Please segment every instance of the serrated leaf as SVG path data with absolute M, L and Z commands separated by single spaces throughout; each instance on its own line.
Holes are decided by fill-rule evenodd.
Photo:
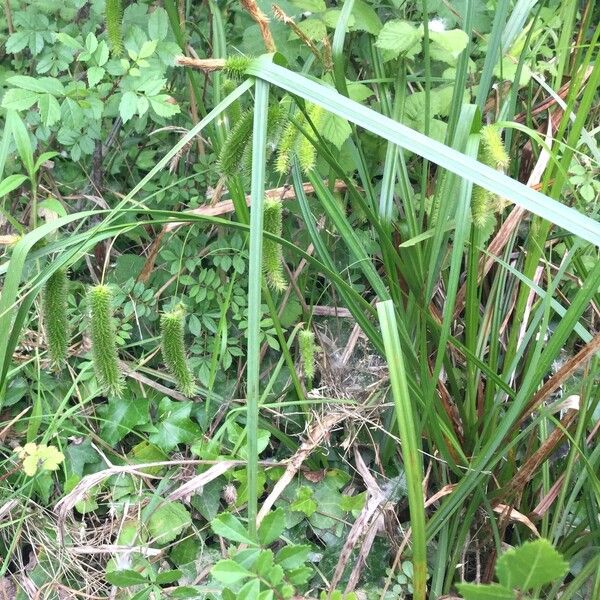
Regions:
M 254 574 L 233 560 L 229 559 L 225 559 L 217 562 L 211 570 L 211 575 L 216 579 L 226 585 L 234 584 L 235 583 L 253 575 Z
M 153 54 L 156 49 L 157 44 L 157 40 L 150 40 L 145 42 L 144 42 L 138 54 L 138 60 L 148 58 Z
M 531 542 L 527 542 L 521 546 L 510 550 L 501 555 L 497 562 L 496 573 L 501 584 L 510 589 L 517 588 L 523 592 L 557 580 L 563 577 L 568 571 L 568 564 L 563 557 L 552 545 L 547 539 L 539 539 Z
M 47 93 L 56 96 L 60 96 L 64 95 L 64 85 L 57 79 L 49 77 L 40 77 L 36 78 L 28 76 L 17 75 L 8 78 L 6 82 L 11 85 L 22 89 L 40 93 Z
M 325 113 L 319 125 L 319 129 L 322 136 L 328 141 L 335 145 L 339 149 L 350 135 L 352 131 L 348 121 L 331 113 Z
M 245 527 L 242 524 L 236 517 L 229 513 L 222 513 L 211 521 L 211 527 L 214 533 L 231 541 L 253 545 L 256 543 L 248 537 Z
M 179 502 L 165 502 L 152 513 L 146 524 L 149 532 L 155 542 L 162 544 L 169 543 L 175 539 L 191 525 L 192 521 L 188 510 Z
M 169 26 L 167 11 L 161 7 L 157 7 L 151 14 L 148 21 L 148 32 L 151 39 L 160 41 L 166 38 Z
M 149 581 L 142 575 L 136 571 L 132 570 L 119 570 L 117 571 L 111 571 L 107 573 L 105 577 L 109 584 L 119 587 L 125 587 L 143 584 Z
M 327 36 L 327 29 L 325 24 L 320 18 L 309 18 L 297 24 L 299 29 L 304 33 L 307 38 L 313 41 L 320 41 Z M 296 34 L 292 33 L 290 35 L 290 39 L 297 39 Z
M 393 20 L 386 23 L 381 30 L 376 41 L 376 46 L 391 53 L 395 58 L 401 54 L 407 53 L 419 43 L 423 34 L 422 31 L 409 22 L 400 20 Z
M 7 177 L 0 182 L 0 197 L 2 197 L 19 187 L 28 177 L 24 175 L 15 174 Z
M 260 583 L 258 579 L 253 579 L 245 584 L 239 591 L 236 596 L 237 600 L 256 600 L 260 592 Z
M 105 72 L 105 68 L 98 66 L 88 68 L 87 73 L 88 84 L 90 88 L 94 86 L 101 81 L 104 76 Z
M 15 110 L 19 111 L 28 109 L 39 100 L 39 94 L 33 91 L 16 88 L 12 88 L 7 91 L 4 96 L 2 102 L 2 107 L 9 110 Z
M 312 548 L 308 545 L 294 545 L 283 547 L 276 555 L 275 559 L 276 563 L 282 566 L 287 571 L 299 567 L 304 564 L 308 558 L 309 553 Z
M 125 91 L 122 95 L 119 105 L 119 113 L 124 123 L 131 119 L 135 113 L 137 109 L 137 96 L 134 92 L 130 91 Z
M 164 585 L 173 583 L 179 580 L 183 575 L 182 571 L 176 569 L 165 571 L 158 574 L 155 579 L 155 583 L 160 585 Z
M 172 98 L 165 94 L 160 94 L 149 98 L 150 105 L 156 114 L 161 117 L 170 117 L 176 114 L 180 113 L 180 108 L 178 105 L 171 102 Z
M 431 57 L 435 60 L 439 60 L 454 65 L 459 56 L 467 46 L 469 39 L 468 34 L 464 31 L 460 29 L 454 29 L 454 30 L 438 32 L 432 31 L 429 34 L 431 42 L 430 49 Z
M 60 106 L 55 97 L 47 93 L 40 95 L 38 102 L 38 106 L 40 114 L 40 119 L 42 124 L 47 127 L 50 127 L 59 121 L 61 116 L 61 111 Z
M 514 600 L 515 596 L 514 592 L 498 584 L 493 584 L 485 585 L 466 583 L 457 584 L 458 590 L 465 600 Z
M 266 515 L 266 516 L 261 523 L 258 530 L 258 536 L 260 543 L 264 546 L 266 546 L 277 540 L 281 535 L 285 527 L 285 515 L 282 508 L 279 508 Z

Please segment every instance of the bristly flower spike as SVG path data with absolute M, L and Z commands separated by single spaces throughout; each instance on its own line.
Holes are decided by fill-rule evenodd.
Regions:
M 101 284 L 93 287 L 89 290 L 87 298 L 90 315 L 90 335 L 92 343 L 92 355 L 94 367 L 98 381 L 105 392 L 111 395 L 120 397 L 122 393 L 124 384 L 123 377 L 119 365 L 113 310 L 113 295 L 109 286 Z
M 52 363 L 55 368 L 60 368 L 67 357 L 69 338 L 69 327 L 67 311 L 68 277 L 65 269 L 57 269 L 49 278 L 46 283 L 43 296 L 43 311 L 48 351 Z
M 304 375 L 310 383 L 314 377 L 315 371 L 315 353 L 316 349 L 314 333 L 310 330 L 305 329 L 300 331 L 298 335 L 299 351 Z
M 177 387 L 181 393 L 188 397 L 194 396 L 196 392 L 196 382 L 188 363 L 186 355 L 184 336 L 184 320 L 185 314 L 183 306 L 180 305 L 172 311 L 163 314 L 160 321 L 162 342 L 161 346 L 163 359 L 168 370 L 175 380 Z
M 285 290 L 287 284 L 283 274 L 282 261 L 283 261 L 281 244 L 265 237 L 263 244 L 263 268 L 267 284 L 276 291 L 280 292 Z M 266 198 L 264 204 L 264 221 L 263 226 L 265 232 L 281 237 L 282 233 L 282 213 L 283 209 L 281 200 L 270 198 Z
M 122 0 L 106 0 L 105 10 L 106 28 L 108 41 L 112 51 L 117 56 L 121 54 L 123 49 L 122 36 L 122 23 L 123 15 Z

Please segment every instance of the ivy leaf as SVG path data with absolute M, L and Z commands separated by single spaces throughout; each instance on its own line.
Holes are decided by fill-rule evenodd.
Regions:
M 193 523 L 189 513 L 182 503 L 178 502 L 165 502 L 153 512 L 147 522 L 148 532 L 157 543 L 164 544 L 171 542 L 175 539 Z
M 423 32 L 415 27 L 410 22 L 399 20 L 393 20 L 386 23 L 381 30 L 376 41 L 376 46 L 384 50 L 389 51 L 393 58 L 397 57 L 401 54 L 409 53 L 409 51 L 414 49 L 420 42 Z
M 211 527 L 214 533 L 231 541 L 248 544 L 254 546 L 255 544 L 248 536 L 245 528 L 239 520 L 230 513 L 222 513 L 211 521 Z
M 515 588 L 525 591 L 554 581 L 563 577 L 568 571 L 568 564 L 563 557 L 552 545 L 547 539 L 539 539 L 532 542 L 528 542 L 517 548 L 507 551 L 497 560 L 496 573 L 501 584 L 510 589 Z
M 125 91 L 122 95 L 119 105 L 119 112 L 122 119 L 124 123 L 131 119 L 134 115 L 137 109 L 137 96 L 134 92 L 130 91 Z
M 251 572 L 241 565 L 230 559 L 225 559 L 217 562 L 211 570 L 212 576 L 219 581 L 227 585 L 233 584 L 253 575 Z
M 180 113 L 180 107 L 175 103 L 173 103 L 172 97 L 165 94 L 159 94 L 148 99 L 153 110 L 159 117 L 170 117 L 176 114 Z
M 142 425 L 148 422 L 149 403 L 149 399 L 140 397 L 121 399 L 115 397 L 111 397 L 108 403 L 98 408 L 98 412 L 100 416 L 104 421 L 101 426 L 100 435 L 103 440 L 113 447 L 137 426 Z
M 296 496 L 296 500 L 290 505 L 290 509 L 305 514 L 308 518 L 317 510 L 317 504 L 314 499 L 313 495 L 313 490 L 307 486 L 302 486 L 297 489 Z
M 164 40 L 167 36 L 169 26 L 167 13 L 165 9 L 161 7 L 157 7 L 152 13 L 149 18 L 148 25 L 148 31 L 149 35 L 152 40 Z
M 40 96 L 38 102 L 38 106 L 40 113 L 41 123 L 47 127 L 50 127 L 59 121 L 61 116 L 61 111 L 59 103 L 53 95 L 47 93 Z
M 467 600 L 515 600 L 515 594 L 510 590 L 498 584 L 493 584 L 485 585 L 466 583 L 457 584 L 458 592 Z
M 323 116 L 319 127 L 321 135 L 328 141 L 335 145 L 339 149 L 350 135 L 352 130 L 347 120 L 331 113 L 325 113 Z
M 261 523 L 258 530 L 258 537 L 260 542 L 263 546 L 267 546 L 278 539 L 284 531 L 285 525 L 285 515 L 282 508 L 279 508 L 266 515 L 266 516 Z
M 174 402 L 165 397 L 161 401 L 159 405 L 159 410 L 160 420 L 156 427 L 156 432 L 149 435 L 149 441 L 158 446 L 165 451 L 170 451 L 179 444 L 189 444 L 196 440 L 201 434 L 201 428 L 189 419 L 193 405 L 192 401 L 186 402 Z

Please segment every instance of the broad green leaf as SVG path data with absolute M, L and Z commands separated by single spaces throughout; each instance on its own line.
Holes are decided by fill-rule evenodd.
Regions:
M 282 507 L 270 512 L 262 521 L 258 530 L 258 537 L 260 542 L 263 546 L 267 546 L 278 539 L 281 535 L 285 527 L 285 515 Z
M 149 436 L 149 441 L 154 444 L 158 445 L 163 450 L 168 451 L 183 443 L 191 443 L 197 439 L 202 433 L 200 427 L 189 418 L 193 405 L 192 401 L 184 402 L 173 401 L 168 398 L 163 398 L 159 404 L 159 422 L 155 424 L 157 430 Z
M 438 60 L 454 65 L 459 56 L 467 46 L 469 39 L 465 31 L 458 29 L 439 32 L 431 31 L 429 34 L 431 42 L 430 49 L 430 54 L 433 59 Z
M 2 107 L 9 110 L 15 110 L 19 111 L 28 109 L 39 100 L 39 93 L 33 91 L 16 88 L 12 88 L 6 92 L 2 100 Z
M 347 86 L 349 97 L 353 100 L 357 102 L 362 102 L 373 95 L 375 93 L 368 86 L 362 83 L 353 81 L 347 81 Z
M 352 130 L 347 120 L 327 112 L 323 116 L 319 125 L 319 129 L 322 136 L 328 141 L 335 145 L 339 149 L 350 135 Z
M 293 511 L 301 512 L 309 517 L 317 510 L 317 504 L 314 499 L 314 494 L 312 489 L 307 486 L 302 486 L 297 489 L 296 496 L 296 500 L 290 505 L 290 509 Z
M 137 426 L 147 423 L 149 419 L 149 399 L 138 396 L 134 398 L 110 398 L 107 404 L 99 407 L 97 411 L 103 421 L 101 421 L 100 436 L 106 443 L 113 447 Z
M 292 0 L 292 4 L 306 11 L 317 13 L 322 12 L 326 10 L 326 5 L 324 0 Z
M 88 84 L 90 88 L 95 86 L 101 81 L 104 76 L 105 72 L 105 68 L 98 66 L 88 67 L 87 74 Z
M 39 97 L 38 105 L 40 113 L 40 117 L 41 123 L 47 127 L 50 127 L 59 121 L 61 116 L 61 111 L 59 103 L 53 95 L 46 93 Z
M 152 40 L 161 40 L 165 39 L 168 33 L 169 25 L 168 16 L 166 10 L 159 5 L 151 14 L 148 21 L 148 31 L 149 35 Z
M 19 187 L 28 177 L 24 175 L 15 174 L 7 177 L 0 182 L 0 197 L 2 197 Z
M 393 20 L 387 22 L 380 31 L 376 42 L 376 46 L 391 53 L 395 57 L 408 52 L 416 46 L 420 41 L 423 33 L 411 23 L 407 21 L 397 20 Z
M 28 131 L 22 119 L 15 112 L 12 126 L 13 132 L 13 136 L 18 153 L 30 177 L 33 178 L 34 172 L 34 168 L 33 149 Z
M 63 44 L 68 47 L 75 50 L 81 50 L 85 47 L 77 40 L 69 35 L 63 32 L 55 33 L 55 39 Z
M 243 585 L 237 594 L 237 600 L 256 600 L 260 592 L 260 582 L 258 579 L 254 579 Z
M 510 590 L 498 584 L 491 584 L 485 585 L 466 583 L 461 583 L 456 585 L 459 592 L 465 600 L 515 600 L 515 594 Z
M 63 84 L 57 79 L 49 77 L 40 77 L 36 78 L 28 76 L 17 75 L 8 78 L 7 83 L 18 88 L 34 92 L 50 94 L 54 96 L 63 96 L 65 91 Z
M 119 570 L 117 571 L 113 571 L 107 572 L 105 578 L 109 584 L 119 587 L 125 587 L 143 584 L 149 581 L 142 575 L 136 571 L 132 570 Z
M 119 113 L 124 123 L 130 120 L 133 116 L 137 110 L 137 96 L 134 92 L 130 91 L 125 91 L 122 95 L 119 105 Z
M 233 560 L 229 559 L 225 559 L 217 562 L 211 570 L 211 575 L 219 581 L 227 585 L 233 584 L 253 575 L 252 573 L 244 567 Z
M 380 19 L 376 12 L 370 4 L 362 0 L 354 0 L 354 4 L 352 12 L 355 22 L 354 21 L 353 29 L 364 31 L 374 35 L 378 34 L 382 28 L 382 24 Z
M 156 543 L 165 544 L 171 542 L 190 526 L 192 522 L 188 510 L 179 502 L 165 502 L 158 507 L 151 515 L 147 523 L 148 531 Z
M 231 541 L 253 545 L 255 544 L 248 536 L 246 529 L 236 517 L 230 513 L 222 513 L 211 521 L 211 528 L 215 534 Z
M 156 49 L 157 44 L 157 40 L 150 40 L 143 43 L 138 55 L 138 59 L 142 59 L 149 58 L 153 54 Z
M 521 546 L 510 550 L 501 555 L 497 562 L 496 573 L 501 584 L 510 589 L 517 588 L 522 591 L 527 591 L 531 589 L 557 580 L 563 577 L 568 572 L 568 564 L 561 555 L 547 539 L 539 539 L 531 542 L 527 542 Z
M 320 41 L 327 36 L 327 29 L 325 24 L 321 19 L 312 17 L 298 23 L 298 28 L 311 40 L 316 41 Z M 290 39 L 297 39 L 296 34 L 292 33 L 290 35 Z
M 52 214 L 52 218 L 65 217 L 67 213 L 62 203 L 58 199 L 50 197 L 40 202 L 38 206 L 38 211 L 40 215 L 48 217 L 48 213 Z
M 342 12 L 341 9 L 330 9 L 325 12 L 321 17 L 326 26 L 332 29 L 335 29 Z M 348 31 L 355 26 L 355 17 L 351 14 L 348 20 L 346 30 Z
M 155 583 L 160 585 L 164 585 L 173 583 L 179 580 L 183 575 L 182 571 L 176 569 L 165 571 L 158 574 L 155 579 Z
M 161 117 L 170 117 L 180 112 L 180 107 L 173 101 L 172 97 L 165 94 L 160 94 L 149 98 L 150 105 L 156 114 Z
M 310 545 L 291 545 L 289 546 L 284 546 L 276 555 L 275 559 L 276 563 L 280 565 L 287 571 L 299 567 L 305 563 L 311 550 Z
M 273 600 L 274 596 L 274 594 L 273 590 L 263 590 L 258 596 L 258 600 Z

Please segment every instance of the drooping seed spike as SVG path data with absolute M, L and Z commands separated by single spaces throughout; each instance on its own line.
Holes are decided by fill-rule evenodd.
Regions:
M 70 334 L 67 310 L 68 278 L 66 269 L 57 269 L 49 278 L 46 283 L 43 295 L 43 311 L 48 351 L 52 365 L 57 369 L 61 367 L 66 359 Z
M 106 29 L 108 42 L 112 51 L 116 56 L 121 55 L 123 50 L 122 33 L 122 27 L 123 13 L 122 0 L 106 0 L 105 11 Z
M 474 226 L 478 229 L 483 230 L 490 226 L 495 218 L 494 209 L 494 195 L 478 185 L 473 187 L 471 206 L 471 213 Z
M 315 353 L 316 349 L 314 333 L 310 330 L 301 330 L 298 335 L 298 339 L 300 356 L 305 377 L 310 381 L 314 378 L 315 370 Z
M 164 362 L 169 372 L 175 380 L 177 387 L 181 393 L 188 397 L 194 396 L 196 391 L 196 382 L 187 360 L 184 337 L 184 321 L 185 315 L 182 305 L 172 311 L 164 313 L 161 317 L 160 323 L 161 329 L 161 349 Z
M 122 393 L 124 385 L 123 376 L 119 366 L 115 326 L 113 312 L 113 295 L 109 286 L 101 284 L 90 288 L 87 298 L 90 317 L 90 334 L 92 345 L 92 355 L 95 372 L 99 383 L 105 392 L 111 395 L 119 397 Z
M 253 123 L 253 113 L 250 109 L 243 112 L 238 121 L 231 130 L 221 150 L 219 160 L 221 170 L 226 176 L 231 177 L 238 174 L 244 153 L 251 140 Z
M 282 261 L 283 261 L 281 244 L 265 237 L 263 244 L 263 269 L 267 283 L 273 289 L 280 292 L 285 290 L 287 285 L 283 272 Z M 282 213 L 283 209 L 281 201 L 277 199 L 266 198 L 264 204 L 264 218 L 263 227 L 265 232 L 281 237 L 282 233 Z
M 483 126 L 480 133 L 481 137 L 482 151 L 481 155 L 484 163 L 491 167 L 505 171 L 508 167 L 510 163 L 510 159 L 507 152 L 498 127 L 494 125 Z

